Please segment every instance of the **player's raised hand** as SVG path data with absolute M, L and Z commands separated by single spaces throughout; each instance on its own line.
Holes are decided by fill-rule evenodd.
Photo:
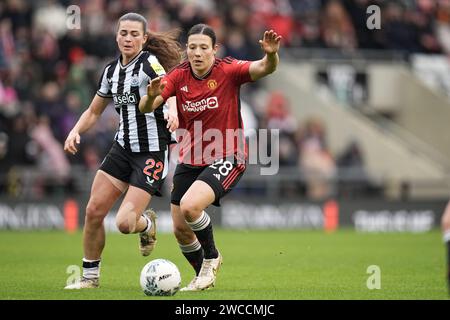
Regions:
M 161 94 L 166 84 L 166 82 L 162 81 L 162 77 L 159 77 L 155 78 L 148 84 L 147 89 L 147 95 L 150 97 L 156 97 Z
M 260 43 L 261 47 L 266 54 L 270 54 L 277 53 L 280 47 L 280 44 L 282 37 L 272 30 L 268 31 L 265 31 L 262 40 L 259 40 L 259 45 Z

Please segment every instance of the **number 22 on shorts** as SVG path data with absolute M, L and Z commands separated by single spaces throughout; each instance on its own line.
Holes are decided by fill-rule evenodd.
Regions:
M 155 162 L 155 160 L 150 158 L 146 161 L 146 165 L 143 170 L 144 174 L 156 180 L 158 180 L 161 178 L 157 175 L 163 170 L 164 166 L 163 163 L 161 161 Z

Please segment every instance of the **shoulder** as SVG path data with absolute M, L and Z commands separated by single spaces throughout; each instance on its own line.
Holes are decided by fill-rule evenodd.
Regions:
M 217 67 L 226 71 L 230 71 L 240 67 L 242 65 L 246 63 L 248 61 L 239 60 L 235 58 L 228 56 L 226 58 L 220 59 L 217 58 L 215 63 Z
M 189 62 L 187 61 L 186 61 L 179 64 L 170 70 L 167 74 L 167 76 L 173 76 L 185 73 L 185 72 L 189 72 L 190 68 Z
M 240 60 L 233 57 L 227 56 L 229 57 L 227 57 L 223 59 L 222 60 L 225 65 L 240 66 L 252 61 L 244 60 Z
M 228 56 L 222 59 L 218 59 L 221 60 L 222 63 L 227 65 L 232 64 L 235 60 L 236 62 L 236 59 L 230 56 Z
M 106 77 L 107 78 L 111 78 L 118 63 L 119 59 L 118 58 L 114 60 L 107 63 L 104 67 L 101 73 L 100 77 L 100 81 Z
M 189 71 L 190 67 L 189 61 L 185 61 L 181 63 L 174 68 L 173 71 L 176 70 L 178 70 L 178 72 L 184 72 Z
M 140 59 L 141 59 L 141 63 L 143 63 L 149 65 L 153 67 L 155 65 L 160 65 L 159 61 L 156 55 L 155 55 L 148 51 L 144 51 Z
M 109 67 L 117 64 L 120 60 L 120 55 L 118 58 L 117 56 L 114 60 L 110 60 L 106 65 L 106 67 Z
M 146 61 L 150 63 L 158 62 L 159 63 L 157 56 L 152 53 L 148 51 L 144 51 L 142 55 L 142 61 Z
M 229 57 L 224 57 L 226 58 L 216 58 L 214 64 L 213 69 L 216 70 L 212 72 L 219 72 L 225 75 L 232 73 L 233 68 L 232 61 L 233 63 L 233 58 Z
M 119 58 L 117 58 L 107 63 L 103 69 L 103 71 L 105 71 L 111 68 L 114 68 L 115 64 L 116 66 L 119 61 Z
M 143 64 L 143 69 L 144 73 L 148 75 L 150 78 L 154 78 L 158 76 L 164 75 L 166 72 L 164 68 L 159 61 L 156 55 L 155 55 L 148 51 L 144 51 L 140 59 L 141 59 L 141 63 Z

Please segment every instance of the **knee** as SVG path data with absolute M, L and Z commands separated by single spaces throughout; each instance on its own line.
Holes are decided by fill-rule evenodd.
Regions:
M 120 221 L 116 220 L 116 225 L 118 230 L 123 234 L 127 234 L 131 233 L 130 227 L 128 223 L 129 222 L 124 221 Z
M 203 208 L 201 208 L 195 204 L 191 202 L 182 199 L 180 203 L 180 210 L 185 219 L 189 221 L 195 220 L 201 213 L 203 210 Z
M 129 219 L 127 219 L 128 216 L 126 215 L 124 216 L 120 214 L 119 213 L 116 217 L 116 226 L 119 231 L 124 234 L 127 234 L 134 233 L 135 229 L 135 224 L 133 227 L 133 221 L 132 221 Z
M 87 223 L 96 224 L 101 224 L 106 214 L 102 209 L 102 205 L 98 201 L 92 200 L 90 200 L 86 208 L 86 215 L 85 219 Z

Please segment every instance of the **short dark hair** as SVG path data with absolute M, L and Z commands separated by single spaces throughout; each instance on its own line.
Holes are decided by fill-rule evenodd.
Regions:
M 211 38 L 213 47 L 215 46 L 216 42 L 216 35 L 214 31 L 209 25 L 203 24 L 196 24 L 190 29 L 187 35 L 188 39 L 189 37 L 190 36 L 196 34 L 203 34 L 208 36 Z

